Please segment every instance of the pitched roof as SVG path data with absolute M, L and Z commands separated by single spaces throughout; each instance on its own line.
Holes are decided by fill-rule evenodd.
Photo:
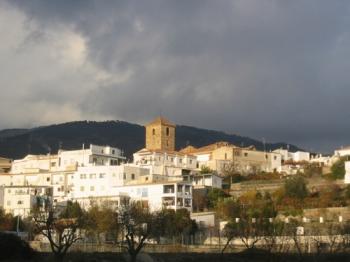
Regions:
M 147 124 L 145 125 L 147 126 L 151 125 L 158 124 L 174 127 L 175 127 L 175 124 L 174 124 L 168 120 L 164 118 L 161 116 L 158 117 L 154 119 L 154 120 Z
M 193 156 L 192 154 L 179 151 L 162 150 L 158 149 L 150 149 L 144 148 L 140 150 L 135 153 L 140 154 L 144 153 L 147 154 L 151 152 L 151 153 L 155 152 L 156 153 L 164 153 L 162 154 L 166 153 L 170 155 L 179 155 L 186 156 L 184 155 Z
M 237 147 L 225 141 L 220 141 L 212 144 L 211 144 L 198 148 L 196 148 L 192 146 L 188 146 L 180 150 L 180 152 L 187 153 L 204 153 L 208 152 L 209 153 L 216 149 L 220 148 L 221 147 L 228 146 L 233 147 Z

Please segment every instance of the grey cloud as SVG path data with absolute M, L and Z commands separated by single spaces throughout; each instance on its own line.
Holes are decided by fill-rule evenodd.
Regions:
M 340 145 L 350 143 L 348 136 L 350 126 L 347 102 L 350 96 L 349 82 L 350 56 L 349 46 L 350 36 L 349 3 L 345 1 L 262 1 L 258 0 L 236 1 L 51 1 L 38 0 L 28 1 L 12 0 L 8 3 L 24 13 L 29 20 L 33 20 L 46 30 L 56 30 L 60 26 L 69 28 L 86 40 L 88 62 L 115 78 L 109 81 L 96 81 L 87 90 L 81 87 L 85 82 L 86 73 L 77 72 L 78 77 L 64 77 L 48 83 L 52 88 L 39 84 L 31 88 L 33 96 L 25 99 L 39 99 L 55 103 L 65 101 L 76 105 L 83 115 L 105 115 L 130 121 L 145 122 L 160 112 L 177 123 L 217 129 L 274 141 L 286 141 L 317 150 L 328 151 Z M 63 88 L 62 92 L 56 93 L 59 86 L 72 86 L 78 90 L 70 97 L 68 88 Z M 129 73 L 129 77 L 122 82 L 116 78 Z

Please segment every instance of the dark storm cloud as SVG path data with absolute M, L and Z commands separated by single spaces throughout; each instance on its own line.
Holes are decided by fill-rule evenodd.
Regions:
M 67 101 L 67 108 L 73 107 L 80 117 L 99 116 L 109 116 L 130 121 L 144 122 L 161 113 L 178 123 L 218 129 L 273 141 L 286 141 L 317 150 L 329 150 L 343 144 L 350 144 L 349 136 L 350 124 L 347 105 L 350 95 L 349 81 L 350 57 L 350 13 L 348 1 L 262 1 L 258 0 L 230 1 L 53 1 L 36 0 L 29 1 L 11 0 L 8 5 L 24 13 L 27 20 L 37 23 L 36 31 L 53 32 L 65 28 L 84 38 L 86 61 L 71 75 L 37 82 L 23 99 L 56 103 Z M 85 79 L 95 75 L 108 75 L 91 82 Z M 91 64 L 92 69 L 86 69 L 86 63 Z M 85 81 L 89 82 L 89 87 L 84 89 Z

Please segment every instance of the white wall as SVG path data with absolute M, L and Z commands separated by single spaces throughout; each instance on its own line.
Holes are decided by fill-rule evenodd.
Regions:
M 310 153 L 308 152 L 296 151 L 298 152 L 293 153 L 293 161 L 297 162 L 304 161 L 308 161 L 306 162 L 310 161 Z
M 167 206 L 166 208 L 177 209 L 185 208 L 192 212 L 192 188 L 191 184 L 184 182 L 168 183 L 149 184 L 139 185 L 133 185 L 115 188 L 119 194 L 126 194 L 130 196 L 131 200 L 143 200 L 148 201 L 149 207 L 152 211 L 159 210 L 163 207 L 163 198 L 174 198 L 174 205 Z M 164 186 L 173 186 L 174 190 L 173 192 L 164 192 Z M 190 205 L 186 207 L 185 202 L 189 201 Z M 182 187 L 182 192 L 178 191 L 178 187 Z M 182 201 L 182 204 L 179 204 L 178 201 Z
M 134 159 L 133 164 L 150 169 L 152 173 L 170 176 L 173 175 L 181 175 L 181 169 L 187 169 L 192 170 L 196 169 L 197 163 L 197 157 L 190 155 L 186 155 L 174 153 L 149 151 L 150 150 L 143 150 L 138 152 L 133 155 Z
M 346 156 L 350 155 L 350 147 L 345 147 L 347 148 L 343 148 L 341 149 L 335 150 L 334 155 L 336 156 L 343 157 L 341 156 Z
M 346 184 L 350 184 L 350 161 L 346 161 L 348 162 L 345 162 L 345 170 L 346 172 L 344 181 Z
M 37 203 L 37 197 L 41 197 L 46 195 L 47 191 L 47 187 L 5 187 L 3 194 L 3 207 L 6 213 L 11 213 L 16 216 L 17 215 L 25 216 L 29 215 L 31 210 Z

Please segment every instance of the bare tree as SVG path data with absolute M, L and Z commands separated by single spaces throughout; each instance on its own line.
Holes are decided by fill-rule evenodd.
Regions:
M 235 178 L 239 180 L 240 176 L 241 178 L 241 173 L 239 167 L 236 162 L 232 161 L 227 164 L 225 164 L 223 169 L 222 172 L 223 177 L 227 178 L 230 180 L 230 184 L 233 184 L 235 181 L 236 183 Z
M 226 242 L 222 250 L 221 251 L 221 258 L 223 258 L 223 255 L 227 248 L 230 247 L 231 243 L 232 240 L 238 236 L 238 232 L 237 227 L 232 221 L 228 223 L 227 223 L 224 228 L 223 233 L 224 237 L 226 238 Z
M 290 223 L 286 224 L 286 233 L 292 240 L 293 245 L 294 243 L 294 247 L 298 254 L 300 262 L 304 257 L 309 251 L 310 246 L 309 238 L 305 233 L 305 228 L 303 224 L 296 220 L 292 220 Z
M 325 224 L 315 224 L 312 229 L 312 239 L 316 246 L 316 250 L 318 255 L 324 251 L 331 254 L 335 253 L 340 251 L 342 246 L 342 241 L 341 228 L 339 224 L 333 223 L 329 223 Z
M 289 242 L 289 238 L 290 237 L 285 234 L 285 223 L 281 221 L 273 220 L 275 221 L 270 221 L 270 218 L 266 224 L 265 222 L 264 230 L 264 234 L 263 238 L 264 242 L 264 247 L 270 256 L 270 261 L 273 256 L 275 260 L 281 255 L 288 252 L 290 247 Z
M 341 242 L 341 246 L 342 252 L 347 252 L 349 250 L 350 246 L 350 223 L 348 222 L 344 222 L 340 227 Z
M 37 209 L 33 212 L 32 217 L 34 223 L 35 231 L 41 234 L 47 238 L 50 244 L 51 249 L 54 255 L 55 261 L 63 261 L 64 258 L 69 248 L 77 241 L 82 238 L 77 234 L 78 229 L 82 228 L 82 211 L 77 203 L 72 203 L 68 202 L 68 206 L 64 209 L 60 210 L 57 208 L 41 209 Z
M 125 246 L 123 240 L 122 242 L 123 246 L 127 251 L 130 257 L 130 262 L 135 262 L 139 253 L 146 244 L 146 240 L 150 238 L 155 234 L 156 226 L 159 222 L 157 220 L 158 218 L 156 213 L 152 214 L 148 208 L 142 207 L 141 203 L 130 203 L 128 204 L 122 205 L 118 214 L 118 221 L 123 231 L 123 237 L 125 237 L 126 244 Z

